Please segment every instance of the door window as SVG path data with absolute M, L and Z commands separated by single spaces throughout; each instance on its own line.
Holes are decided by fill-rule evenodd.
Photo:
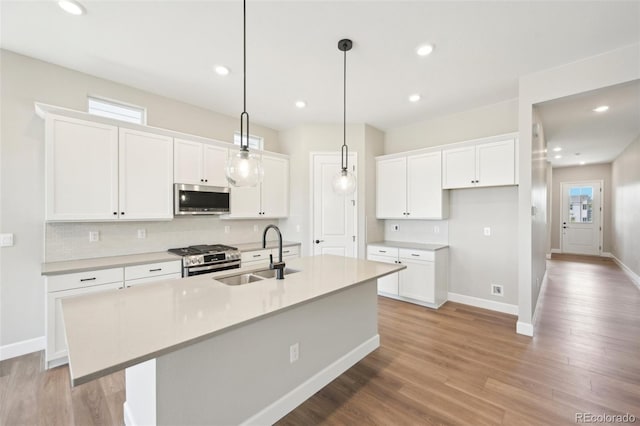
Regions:
M 570 188 L 569 193 L 569 221 L 572 223 L 593 223 L 593 187 L 589 186 L 575 186 Z

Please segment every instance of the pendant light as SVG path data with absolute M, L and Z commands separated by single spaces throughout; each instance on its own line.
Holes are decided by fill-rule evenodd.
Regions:
M 231 151 L 226 165 L 226 177 L 231 186 L 240 187 L 249 187 L 254 186 L 261 182 L 263 177 L 263 167 L 259 156 L 249 152 L 249 115 L 246 109 L 246 0 L 243 0 L 243 111 L 240 117 L 240 150 L 236 152 Z
M 346 195 L 353 194 L 356 189 L 356 179 L 353 173 L 348 170 L 348 147 L 346 143 L 346 52 L 352 49 L 353 44 L 351 40 L 347 39 L 343 39 L 338 42 L 338 47 L 340 51 L 344 52 L 344 58 L 343 87 L 344 91 L 343 104 L 343 144 L 341 148 L 341 169 L 333 179 L 332 184 L 334 192 L 340 195 Z

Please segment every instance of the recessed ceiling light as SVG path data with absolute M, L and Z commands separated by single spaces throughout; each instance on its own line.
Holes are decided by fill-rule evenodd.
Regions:
M 422 97 L 418 94 L 414 94 L 410 95 L 409 98 L 408 98 L 410 102 L 418 102 L 421 98 Z
M 416 53 L 420 56 L 427 56 L 432 53 L 434 49 L 434 45 L 432 44 L 425 44 L 420 46 L 416 49 Z
M 555 155 L 554 158 L 557 159 L 561 159 L 562 157 L 562 155 Z
M 87 12 L 84 7 L 78 2 L 74 0 L 59 0 L 58 3 L 59 7 L 63 9 L 67 13 L 78 16 L 78 15 L 82 15 Z
M 605 105 L 601 105 L 603 106 L 599 106 L 593 109 L 594 112 L 606 112 L 609 108 L 609 106 Z
M 562 151 L 562 148 L 560 147 L 557 147 L 553 148 L 554 153 L 555 152 L 559 152 Z
M 219 75 L 224 76 L 228 75 L 230 71 L 229 70 L 227 67 L 220 65 L 218 65 L 214 67 L 214 71 Z
M 585 165 L 585 163 L 586 162 L 582 161 L 578 164 L 583 165 Z
M 296 100 L 295 105 L 296 107 L 301 109 L 306 107 L 306 102 L 301 100 L 297 101 Z

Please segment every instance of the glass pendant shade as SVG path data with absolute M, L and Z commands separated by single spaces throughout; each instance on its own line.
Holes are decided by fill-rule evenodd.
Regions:
M 336 194 L 343 195 L 349 195 L 354 193 L 356 189 L 356 178 L 352 173 L 345 169 L 341 169 L 334 177 L 332 181 L 333 190 Z
M 251 187 L 255 186 L 262 181 L 264 171 L 259 156 L 251 153 L 247 150 L 242 150 L 230 154 L 226 166 L 226 176 L 228 181 L 232 186 L 239 187 Z

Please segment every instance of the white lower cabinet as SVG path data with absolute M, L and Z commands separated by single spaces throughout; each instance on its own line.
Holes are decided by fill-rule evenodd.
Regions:
M 437 250 L 425 250 L 369 245 L 367 259 L 387 263 L 405 264 L 407 268 L 399 272 L 378 279 L 378 291 L 380 295 L 407 301 L 436 309 L 446 302 L 448 289 L 448 249 L 444 248 Z
M 279 252 L 279 248 L 267 248 L 265 249 L 261 249 L 243 252 L 241 254 L 241 267 L 250 266 L 256 266 L 263 265 L 268 266 L 270 261 L 270 255 L 273 256 L 274 261 L 278 261 Z M 296 258 L 300 256 L 300 245 L 290 246 L 283 247 L 283 260 L 286 264 L 286 259 Z
M 45 312 L 46 324 L 46 334 L 45 363 L 47 369 L 68 363 L 67 347 L 61 303 L 63 299 L 98 292 L 115 289 L 119 289 L 166 279 L 180 278 L 181 260 L 99 270 L 49 276 L 45 276 L 46 294 Z

